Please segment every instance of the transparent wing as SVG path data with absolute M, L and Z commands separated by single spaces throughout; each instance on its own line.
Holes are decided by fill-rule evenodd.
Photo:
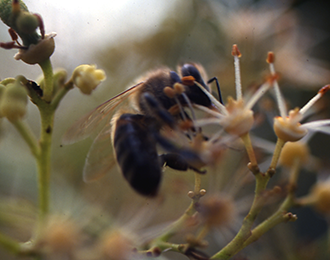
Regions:
M 95 139 L 87 155 L 83 172 L 83 180 L 86 182 L 94 181 L 102 177 L 112 169 L 116 162 L 113 152 L 113 148 L 111 142 L 111 127 L 109 123 L 104 126 L 102 130 Z
M 77 142 L 86 138 L 89 136 L 103 124 L 105 124 L 109 122 L 116 108 L 120 105 L 132 94 L 139 90 L 142 85 L 143 87 L 143 82 L 141 82 L 114 97 L 100 105 L 83 117 L 76 122 L 67 130 L 62 139 L 62 144 L 69 144 Z

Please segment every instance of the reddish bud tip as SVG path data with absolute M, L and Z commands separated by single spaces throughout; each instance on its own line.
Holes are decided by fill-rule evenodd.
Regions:
M 15 41 L 17 41 L 18 37 L 17 33 L 13 30 L 15 29 L 9 28 L 8 31 L 10 35 L 12 40 Z
M 318 92 L 319 94 L 324 95 L 330 88 L 330 84 L 326 85 L 319 90 Z
M 15 42 L 5 42 L 7 43 L 0 42 L 0 47 L 6 49 L 10 49 L 14 48 L 15 44 Z
M 41 38 L 44 39 L 45 35 L 45 30 L 43 21 L 42 17 L 38 14 L 32 14 L 37 18 L 39 25 L 40 32 L 41 34 Z
M 234 44 L 232 48 L 232 55 L 234 56 L 241 57 L 241 53 L 238 48 L 236 44 Z
M 266 60 L 268 64 L 269 63 L 271 63 L 269 64 L 274 63 L 275 59 L 275 56 L 273 52 L 268 52 L 268 55 Z
M 12 12 L 18 14 L 16 13 L 20 12 L 21 9 L 20 8 L 19 0 L 13 0 L 12 5 Z

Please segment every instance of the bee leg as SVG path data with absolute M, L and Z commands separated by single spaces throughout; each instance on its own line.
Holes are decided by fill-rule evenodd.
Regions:
M 222 104 L 224 104 L 223 101 L 220 88 L 219 82 L 217 78 L 218 77 L 214 77 L 210 79 L 206 82 L 209 84 L 213 82 L 214 80 L 216 83 L 217 89 L 219 97 L 219 102 Z
M 206 169 L 202 171 L 188 164 L 184 158 L 181 155 L 173 153 L 168 153 L 166 154 L 159 155 L 160 162 L 162 166 L 167 166 L 173 169 L 181 171 L 186 171 L 189 169 L 190 169 L 200 174 L 204 174 L 206 173 Z

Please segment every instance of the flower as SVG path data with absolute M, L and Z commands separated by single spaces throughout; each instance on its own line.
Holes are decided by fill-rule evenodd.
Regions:
M 201 86 L 200 87 L 203 91 L 211 100 L 215 107 L 215 109 L 213 110 L 200 106 L 195 105 L 197 108 L 206 112 L 213 116 L 212 118 L 198 120 L 194 122 L 196 126 L 201 126 L 209 124 L 218 124 L 222 126 L 224 131 L 232 135 L 241 137 L 249 132 L 253 126 L 254 120 L 252 108 L 262 95 L 270 88 L 271 84 L 267 81 L 263 84 L 251 98 L 247 101 L 243 99 L 242 94 L 241 80 L 240 75 L 239 58 L 241 55 L 237 47 L 237 45 L 233 45 L 232 55 L 234 56 L 235 74 L 236 96 L 236 101 L 231 97 L 228 98 L 226 106 L 218 101 L 208 92 Z M 220 133 L 214 136 L 218 137 Z
M 253 61 L 254 65 L 243 66 L 244 76 L 253 80 L 256 74 L 262 66 L 260 54 L 265 52 L 271 49 L 275 51 L 279 60 L 277 64 L 283 78 L 291 82 L 300 84 L 303 87 L 312 87 L 330 79 L 328 69 L 329 64 L 319 59 L 311 57 L 310 53 L 317 45 L 321 41 L 328 36 L 308 25 L 308 28 L 301 23 L 299 15 L 288 1 L 283 2 L 275 1 L 237 1 L 226 0 L 222 1 L 211 1 L 210 7 L 212 18 L 217 19 L 217 24 L 222 34 L 224 46 L 233 41 L 239 44 L 242 49 L 249 50 L 246 58 Z M 222 81 L 226 81 L 225 74 Z M 222 75 L 229 72 L 225 70 Z
M 281 93 L 276 78 L 273 83 L 280 114 L 281 115 L 274 118 L 274 130 L 277 137 L 285 142 L 289 141 L 294 142 L 299 140 L 307 134 L 308 130 L 325 132 L 330 134 L 330 129 L 324 129 L 323 127 L 330 124 L 330 120 L 320 120 L 306 123 L 302 124 L 300 123 L 304 118 L 308 110 L 330 89 L 330 84 L 323 87 L 318 91 L 317 95 L 312 98 L 305 106 L 300 109 L 298 108 L 291 110 L 288 113 Z M 269 52 L 267 62 L 269 63 L 271 74 L 275 76 L 276 75 L 274 67 L 274 54 L 271 52 Z
M 74 71 L 72 75 L 72 80 L 74 85 L 80 89 L 82 93 L 87 94 L 89 95 L 100 83 L 106 79 L 106 76 L 104 71 L 100 69 L 96 69 L 96 65 L 89 65 L 85 64 L 77 67 Z

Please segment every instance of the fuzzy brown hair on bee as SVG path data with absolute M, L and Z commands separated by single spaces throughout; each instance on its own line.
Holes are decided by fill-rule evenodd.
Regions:
M 166 68 L 156 70 L 148 75 L 143 82 L 139 83 L 107 101 L 99 106 L 75 123 L 66 133 L 63 139 L 63 143 L 72 143 L 90 136 L 101 123 L 106 123 L 95 139 L 87 156 L 83 174 L 85 182 L 99 178 L 109 171 L 114 164 L 118 163 L 123 175 L 133 189 L 142 195 L 152 197 L 157 196 L 162 177 L 162 167 L 166 166 L 183 171 L 191 169 L 202 174 L 204 172 L 193 166 L 201 159 L 197 152 L 187 147 L 180 147 L 174 144 L 161 134 L 165 127 L 171 131 L 181 131 L 186 138 L 192 138 L 184 133 L 186 129 L 180 129 L 179 122 L 189 120 L 189 114 L 184 111 L 183 107 L 190 106 L 192 109 L 192 103 L 207 107 L 212 107 L 210 99 L 194 82 L 198 82 L 202 86 L 209 91 L 208 87 L 201 76 L 197 64 L 187 63 L 181 66 L 178 73 Z M 130 110 L 118 109 L 128 103 L 135 108 Z M 158 147 L 162 148 L 166 152 L 159 155 Z M 173 91 L 173 95 L 165 94 L 169 92 L 163 89 Z M 188 131 L 195 133 L 196 129 L 192 127 Z M 113 147 L 108 143 L 111 138 Z M 111 155 L 113 148 L 115 156 Z

